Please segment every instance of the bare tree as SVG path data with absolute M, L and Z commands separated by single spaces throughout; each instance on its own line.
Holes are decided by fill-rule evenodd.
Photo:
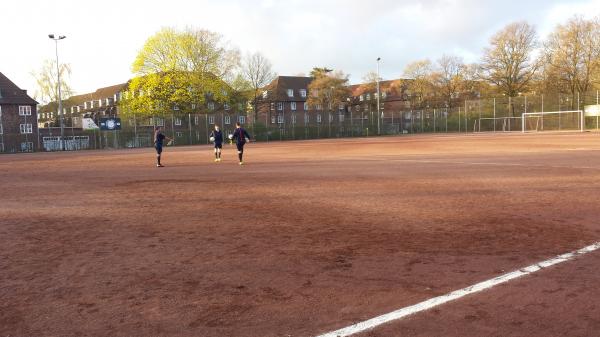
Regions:
M 510 24 L 493 36 L 490 42 L 491 46 L 485 50 L 481 67 L 482 73 L 482 77 L 497 87 L 500 92 L 510 97 L 515 97 L 521 92 L 526 91 L 531 83 L 539 64 L 533 60 L 532 56 L 537 46 L 537 36 L 534 27 L 525 22 L 518 22 Z
M 58 102 L 58 76 L 57 72 L 56 61 L 50 60 L 45 60 L 40 69 L 31 73 L 36 80 L 37 88 L 33 96 L 43 104 L 48 104 L 52 102 Z M 73 90 L 69 84 L 70 80 L 71 70 L 70 65 L 66 64 L 61 64 L 59 68 L 60 74 L 62 96 L 63 100 L 73 95 Z
M 242 66 L 242 73 L 245 79 L 248 81 L 253 92 L 253 104 L 254 110 L 253 117 L 254 123 L 256 120 L 258 102 L 258 98 L 260 94 L 260 90 L 272 82 L 278 75 L 272 70 L 272 66 L 269 60 L 260 53 L 256 53 L 247 55 Z
M 465 78 L 465 73 L 466 67 L 462 58 L 455 56 L 443 55 L 436 63 L 436 68 L 432 74 L 432 81 L 436 88 L 444 98 L 448 107 L 452 107 L 453 99 L 457 98 L 460 91 L 464 87 L 463 82 Z

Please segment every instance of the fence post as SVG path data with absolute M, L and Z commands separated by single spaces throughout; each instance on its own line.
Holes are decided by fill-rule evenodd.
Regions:
M 188 113 L 188 118 L 189 134 L 189 145 L 192 145 L 192 126 L 191 117 L 191 113 Z

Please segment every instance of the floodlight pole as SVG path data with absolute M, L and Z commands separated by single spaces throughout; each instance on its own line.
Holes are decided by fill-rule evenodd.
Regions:
M 381 125 L 380 105 L 380 62 L 381 58 L 379 56 L 377 59 L 377 115 L 378 119 L 377 123 L 378 131 L 378 135 L 381 135 L 381 128 L 380 123 Z
M 57 75 L 58 97 L 58 113 L 60 117 L 61 141 L 60 140 L 61 151 L 65 151 L 64 128 L 64 114 L 62 106 L 61 81 L 60 83 L 60 71 L 58 53 L 58 41 L 66 38 L 66 36 L 59 36 L 57 37 L 53 34 L 49 34 L 48 37 L 53 40 L 54 40 L 55 44 L 56 63 L 57 69 Z

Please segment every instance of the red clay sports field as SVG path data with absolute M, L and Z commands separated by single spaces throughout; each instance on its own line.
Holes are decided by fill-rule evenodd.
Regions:
M 222 164 L 214 164 L 210 146 L 164 149 L 164 169 L 155 168 L 153 149 L 7 155 L 0 158 L 0 336 L 213 336 L 282 337 L 346 335 L 372 336 L 600 336 L 600 218 L 600 134 L 523 134 L 422 136 L 248 144 L 245 155 L 246 166 L 238 167 L 234 148 L 225 147 Z

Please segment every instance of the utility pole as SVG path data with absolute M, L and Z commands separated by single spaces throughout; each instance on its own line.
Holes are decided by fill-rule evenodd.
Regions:
M 62 106 L 61 88 L 60 77 L 60 71 L 58 55 L 58 41 L 66 38 L 66 36 L 59 36 L 57 37 L 53 34 L 49 34 L 48 37 L 55 41 L 56 64 L 57 68 L 57 74 L 58 96 L 58 112 L 60 116 L 61 141 L 61 150 L 63 151 L 65 150 L 64 129 L 64 114 Z
M 377 123 L 378 129 L 378 135 L 381 135 L 381 128 L 380 123 L 381 125 L 380 105 L 380 62 L 381 58 L 379 56 L 377 59 L 377 115 L 378 119 Z

